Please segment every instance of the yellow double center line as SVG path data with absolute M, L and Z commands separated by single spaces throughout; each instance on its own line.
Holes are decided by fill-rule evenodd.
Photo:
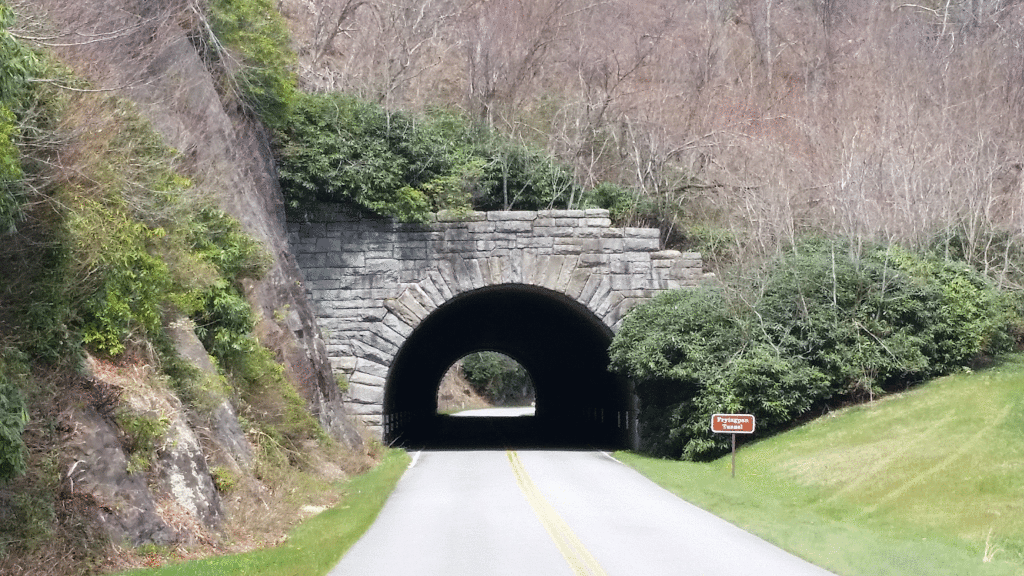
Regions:
M 578 576 L 608 576 L 566 523 L 542 495 L 539 490 L 525 470 L 517 452 L 508 450 L 507 455 L 519 486 L 525 497 L 573 571 Z

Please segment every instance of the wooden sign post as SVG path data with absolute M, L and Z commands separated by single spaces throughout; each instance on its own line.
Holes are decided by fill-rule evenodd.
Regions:
M 711 418 L 711 431 L 714 433 L 727 433 L 732 435 L 732 477 L 735 478 L 736 460 L 736 434 L 752 434 L 755 429 L 755 416 L 748 414 L 714 414 Z

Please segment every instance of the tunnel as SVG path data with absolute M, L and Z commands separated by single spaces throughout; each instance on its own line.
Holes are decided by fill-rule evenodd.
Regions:
M 406 339 L 396 355 L 386 380 L 383 411 L 384 442 L 408 448 L 611 448 L 630 447 L 635 413 L 628 383 L 608 371 L 608 349 L 614 333 L 583 305 L 560 293 L 539 287 L 519 284 L 506 284 L 482 288 L 458 295 L 429 314 Z M 437 392 L 443 375 L 453 363 L 469 353 L 486 350 L 503 353 L 520 363 L 531 376 L 537 396 L 534 416 L 473 418 L 437 414 Z

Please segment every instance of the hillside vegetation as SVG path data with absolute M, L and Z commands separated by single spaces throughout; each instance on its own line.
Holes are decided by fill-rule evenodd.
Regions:
M 434 106 L 454 107 L 515 139 L 546 148 L 567 165 L 586 190 L 606 181 L 627 189 L 618 212 L 623 223 L 660 225 L 665 241 L 697 248 L 713 261 L 735 261 L 770 255 L 808 231 L 924 247 L 940 239 L 1001 281 L 1019 285 L 1019 255 L 1024 213 L 1021 172 L 1024 94 L 1024 4 L 1018 0 L 964 0 L 915 2 L 864 0 L 605 0 L 472 1 L 464 0 L 284 0 L 281 8 L 293 31 L 302 84 L 318 91 L 342 91 L 394 108 L 421 110 Z
M 351 425 L 280 223 L 285 209 L 300 212 L 316 201 L 343 202 L 377 215 L 416 221 L 435 210 L 606 207 L 618 224 L 658 226 L 665 246 L 701 250 L 721 282 L 696 291 L 668 295 L 632 313 L 612 350 L 614 369 L 637 382 L 642 398 L 646 449 L 665 455 L 712 459 L 725 447 L 701 425 L 711 411 L 750 410 L 768 431 L 779 431 L 848 403 L 874 399 L 1013 349 L 1020 337 L 1024 226 L 1024 1 L 1008 0 L 925 2 L 830 1 L 442 0 L 0 0 L 0 571 L 21 574 L 51 568 L 77 574 L 107 568 L 122 542 L 160 558 L 272 542 L 306 502 L 331 503 L 339 497 L 336 479 L 364 469 L 373 455 Z M 176 500 L 181 457 L 196 471 L 193 500 Z M 119 512 L 145 510 L 142 527 Z M 189 513 L 201 499 L 209 514 Z
M 461 361 L 461 373 L 475 391 L 495 406 L 522 406 L 534 402 L 536 398 L 533 383 L 528 372 L 515 360 L 503 354 L 485 351 L 468 354 Z
M 708 463 L 672 462 L 623 454 L 619 457 L 684 498 L 842 576 L 970 574 L 975 575 L 1019 574 L 1024 566 L 1024 482 L 1024 435 L 1024 362 L 1015 355 L 996 368 L 941 378 L 908 392 L 899 393 L 873 403 L 840 410 L 771 439 L 741 438 L 735 481 L 730 479 L 729 457 Z
M 295 271 L 275 247 L 279 234 L 264 224 L 277 216 L 270 208 L 237 210 L 238 198 L 259 196 L 260 154 L 242 153 L 250 164 L 205 157 L 227 138 L 216 126 L 182 124 L 172 110 L 175 98 L 207 99 L 206 117 L 227 123 L 235 148 L 254 120 L 243 116 L 232 126 L 222 110 L 238 105 L 231 90 L 203 92 L 223 70 L 215 62 L 184 58 L 161 59 L 162 51 L 190 45 L 173 17 L 188 15 L 190 5 L 149 5 L 140 13 L 100 10 L 98 29 L 112 30 L 83 40 L 79 29 L 60 33 L 61 18 L 94 18 L 98 6 L 55 3 L 9 4 L 0 2 L 0 433 L 0 572 L 7 574 L 82 574 L 154 558 L 251 547 L 276 540 L 307 504 L 332 504 L 339 496 L 338 479 L 365 470 L 372 460 L 352 424 L 335 420 L 324 406 L 340 399 L 340 389 L 315 349 L 316 330 Z M 130 54 L 152 66 L 197 64 L 185 74 L 156 73 L 137 62 L 118 61 L 120 41 L 138 49 Z M 102 86 L 129 77 L 152 89 L 157 108 L 137 93 Z M 203 151 L 170 148 L 168 137 L 202 138 Z
M 607 207 L 618 224 L 659 226 L 665 246 L 700 250 L 721 283 L 687 294 L 671 294 L 633 312 L 612 347 L 612 369 L 637 383 L 641 407 L 641 440 L 646 451 L 706 460 L 723 452 L 726 443 L 709 435 L 704 424 L 711 412 L 752 411 L 766 431 L 779 430 L 838 406 L 872 399 L 1012 349 L 1022 334 L 1019 290 L 1024 279 L 1022 140 L 1024 2 L 989 0 L 935 3 L 720 0 L 677 2 L 542 0 L 538 2 L 434 0 L 383 4 L 358 0 L 297 0 L 282 3 L 282 13 L 294 31 L 300 83 L 319 92 L 343 91 L 389 108 L 434 112 L 439 106 L 523 145 L 543 146 L 572 171 L 579 193 L 541 195 L 542 205 Z M 480 181 L 465 172 L 454 180 L 470 190 Z M 537 203 L 509 201 L 487 207 L 535 208 Z M 480 166 L 494 166 L 497 157 L 483 155 Z
M 837 241 L 808 240 L 795 245 L 767 263 L 762 273 L 659 296 L 631 310 L 611 347 L 611 368 L 634 382 L 641 402 L 640 435 L 642 449 L 658 455 L 700 460 L 716 457 L 728 449 L 727 438 L 710 433 L 708 422 L 714 413 L 751 413 L 757 418 L 760 434 L 770 434 L 845 404 L 868 401 L 887 393 L 903 390 L 928 378 L 961 370 L 980 360 L 1009 351 L 1018 344 L 1023 326 L 1020 295 L 1002 290 L 971 267 L 936 252 L 915 253 L 894 245 L 858 245 Z

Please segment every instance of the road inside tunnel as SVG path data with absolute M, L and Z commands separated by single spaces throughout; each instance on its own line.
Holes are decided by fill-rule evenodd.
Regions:
M 627 382 L 607 371 L 612 331 L 583 305 L 562 294 L 535 286 L 507 283 L 461 294 L 436 309 L 415 328 L 397 353 L 386 382 L 384 405 L 384 440 L 389 444 L 413 448 L 502 448 L 557 447 L 562 448 L 629 447 L 634 413 Z M 534 416 L 462 418 L 437 414 L 437 391 L 444 374 L 451 364 L 469 353 L 488 350 L 502 353 L 516 360 L 529 373 L 536 391 L 536 410 Z

